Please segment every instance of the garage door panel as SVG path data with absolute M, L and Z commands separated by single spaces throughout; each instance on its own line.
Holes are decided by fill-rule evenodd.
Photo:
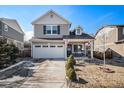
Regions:
M 34 46 L 36 45 L 33 46 L 33 57 L 36 58 L 64 58 L 64 45 L 60 44 L 62 45 L 56 45 L 56 47 L 50 47 L 50 45 L 47 47 L 42 47 L 41 45 L 40 49 L 38 46 L 38 48 Z M 52 43 L 52 45 L 53 45 L 53 44 Z

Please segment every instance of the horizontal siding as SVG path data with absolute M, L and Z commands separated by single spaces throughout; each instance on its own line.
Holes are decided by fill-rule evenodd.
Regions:
M 65 24 L 61 24 L 60 27 L 60 34 L 58 35 L 44 35 L 43 30 L 43 24 L 37 24 L 35 25 L 34 26 L 34 36 L 37 38 L 50 38 L 48 37 L 55 38 L 60 38 L 64 35 L 69 35 L 69 25 Z
M 24 35 L 20 33 L 14 29 L 8 26 L 8 31 L 4 31 L 4 22 L 2 25 L 2 35 L 9 38 L 19 41 L 24 42 Z

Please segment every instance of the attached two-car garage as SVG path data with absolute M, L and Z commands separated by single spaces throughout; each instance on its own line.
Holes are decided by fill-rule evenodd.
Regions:
M 65 53 L 64 52 L 65 49 L 63 48 L 65 48 L 64 45 L 65 44 L 56 44 L 50 43 L 52 44 L 48 43 L 50 44 L 33 44 L 32 46 L 33 50 L 32 48 L 32 54 L 33 58 L 64 58 Z

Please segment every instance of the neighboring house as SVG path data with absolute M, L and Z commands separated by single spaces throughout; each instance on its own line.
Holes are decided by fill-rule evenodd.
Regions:
M 90 43 L 91 45 L 91 57 L 93 58 L 93 43 L 94 38 L 87 34 L 82 31 L 84 30 L 80 27 L 78 27 L 72 31 L 69 31 L 69 30 L 71 26 L 71 22 L 70 22 L 61 16 L 56 13 L 57 12 L 50 10 L 52 11 L 49 11 L 45 14 L 39 17 L 39 18 L 32 22 L 32 24 L 34 28 L 34 37 L 31 39 L 32 43 L 32 57 L 35 58 L 64 58 L 66 59 L 70 54 L 74 54 L 76 58 L 77 57 L 81 57 L 85 55 L 86 55 L 86 48 L 85 43 Z
M 109 50 L 108 49 L 112 51 L 113 57 L 118 57 L 116 56 L 122 57 L 120 56 L 124 57 L 124 25 L 110 25 L 102 27 L 100 30 L 99 29 L 95 36 L 94 46 L 94 50 L 97 51 L 98 51 L 102 52 L 103 50 L 103 46 L 104 48 L 103 44 L 105 40 L 105 50 Z M 104 40 L 101 39 L 103 38 Z
M 19 50 L 23 50 L 24 46 L 23 44 L 24 40 L 24 33 L 16 20 L 14 19 L 0 18 L 0 37 L 3 37 L 7 39 L 7 43 L 12 43 L 16 45 L 19 49 Z

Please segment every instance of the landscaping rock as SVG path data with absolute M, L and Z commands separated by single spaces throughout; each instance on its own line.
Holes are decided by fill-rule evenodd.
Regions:
M 23 69 L 25 65 L 26 63 L 27 65 L 27 61 L 22 61 L 9 67 L 2 70 L 0 70 L 0 79 L 4 79 L 12 75 L 18 71 Z
M 32 61 L 26 61 L 25 65 L 23 66 L 28 67 L 33 67 L 34 65 Z

